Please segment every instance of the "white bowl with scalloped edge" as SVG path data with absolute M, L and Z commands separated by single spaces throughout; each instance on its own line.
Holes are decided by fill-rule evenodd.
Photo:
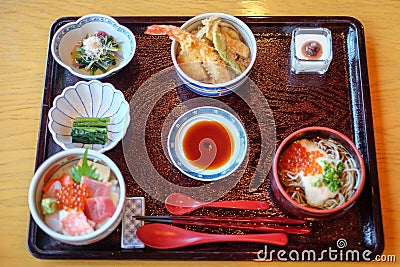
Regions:
M 57 30 L 52 39 L 51 48 L 52 55 L 57 62 L 73 74 L 81 78 L 89 80 L 94 79 L 101 79 L 116 73 L 126 66 L 133 58 L 136 47 L 136 42 L 134 34 L 126 27 L 118 23 L 114 18 L 100 14 L 90 14 L 84 16 L 73 22 L 67 23 Z M 91 35 L 98 31 L 102 31 L 112 36 L 116 42 L 120 43 L 120 52 L 122 59 L 116 67 L 112 68 L 106 72 L 101 74 L 90 75 L 85 69 L 80 69 L 74 66 L 74 61 L 70 53 L 75 49 L 77 44 L 83 40 L 87 35 Z
M 54 99 L 52 108 L 50 109 L 48 117 L 49 118 L 48 127 L 52 135 L 54 141 L 65 150 L 86 147 L 95 151 L 104 152 L 115 147 L 125 134 L 130 122 L 129 105 L 121 91 L 115 89 L 113 85 L 109 83 L 103 83 L 96 80 L 90 81 L 81 81 L 72 86 L 66 87 L 61 94 Z M 71 131 L 73 122 L 76 117 L 111 117 L 108 124 L 107 141 L 104 145 L 98 144 L 85 144 L 72 142 Z

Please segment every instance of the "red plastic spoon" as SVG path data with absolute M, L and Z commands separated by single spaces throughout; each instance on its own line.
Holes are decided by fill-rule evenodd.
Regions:
M 269 208 L 268 203 L 263 201 L 241 200 L 226 201 L 208 202 L 200 202 L 195 200 L 184 194 L 180 193 L 173 193 L 166 198 L 165 203 L 166 209 L 171 213 L 177 215 L 183 215 L 202 207 L 209 207 L 226 208 L 237 209 L 260 210 L 264 210 Z
M 237 235 L 231 234 L 211 234 L 192 231 L 170 225 L 159 223 L 153 223 L 151 224 L 147 224 L 139 228 L 136 233 L 138 238 L 147 246 L 159 249 L 169 249 L 195 245 L 208 243 L 223 242 L 253 242 L 278 245 L 283 246 L 288 243 L 288 236 L 284 233 L 253 234 L 241 234 Z

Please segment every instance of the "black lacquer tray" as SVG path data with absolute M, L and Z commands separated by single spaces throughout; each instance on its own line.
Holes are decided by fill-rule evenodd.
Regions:
M 363 192 L 356 204 L 341 218 L 325 222 L 311 222 L 307 225 L 312 228 L 312 234 L 305 236 L 289 235 L 289 242 L 286 248 L 253 243 L 218 243 L 168 250 L 158 250 L 147 247 L 142 249 L 121 249 L 121 225 L 103 241 L 87 246 L 72 246 L 63 244 L 51 238 L 38 228 L 31 217 L 27 245 L 33 256 L 44 259 L 123 259 L 200 260 L 257 260 L 258 256 L 278 261 L 277 251 L 283 250 L 282 258 L 305 260 L 350 260 L 358 255 L 360 260 L 372 259 L 383 251 L 384 243 L 372 117 L 363 26 L 358 20 L 350 17 L 240 17 L 252 30 L 256 37 L 258 50 L 256 62 L 250 74 L 250 78 L 264 94 L 272 111 L 276 126 L 277 145 L 288 135 L 294 131 L 307 126 L 324 126 L 336 129 L 352 139 L 361 152 L 366 164 L 367 178 Z M 124 94 L 128 103 L 142 84 L 154 74 L 172 65 L 170 57 L 170 40 L 166 37 L 157 38 L 142 34 L 149 24 L 165 24 L 182 25 L 189 17 L 115 17 L 119 22 L 129 28 L 136 35 L 137 49 L 133 61 L 118 73 L 102 81 L 111 83 Z M 332 31 L 333 51 L 334 57 L 328 71 L 323 75 L 292 75 L 289 64 L 291 32 L 295 27 L 327 27 Z M 172 108 L 181 101 L 199 97 L 187 89 L 183 88 L 165 95 L 155 107 L 146 126 L 146 145 L 148 153 L 158 171 L 165 174 L 173 182 L 187 186 L 198 186 L 198 182 L 185 177 L 164 158 L 159 134 L 163 121 Z M 47 127 L 48 113 L 54 99 L 67 86 L 74 84 L 80 80 L 55 62 L 49 49 L 37 150 L 36 169 L 46 158 L 62 150 L 53 140 Z M 268 178 L 255 192 L 248 192 L 249 178 L 260 155 L 260 126 L 248 132 L 250 153 L 243 178 L 223 199 L 263 199 L 272 204 L 268 214 L 286 215 L 273 198 Z M 138 186 L 128 169 L 121 143 L 105 154 L 115 161 L 125 177 L 127 188 L 127 196 L 144 196 L 146 203 L 146 215 L 168 215 L 161 202 L 152 198 Z M 251 127 L 256 121 L 251 111 L 235 93 L 218 99 L 235 110 L 246 128 Z M 50 40 L 58 28 L 66 23 L 78 19 L 73 17 L 63 17 L 54 22 L 50 31 Z M 233 215 L 232 211 L 203 209 L 193 213 L 197 215 Z M 224 233 L 221 229 L 203 229 L 199 231 Z M 251 215 L 254 213 L 241 211 L 239 215 Z M 331 256 L 327 253 L 329 249 L 336 250 Z

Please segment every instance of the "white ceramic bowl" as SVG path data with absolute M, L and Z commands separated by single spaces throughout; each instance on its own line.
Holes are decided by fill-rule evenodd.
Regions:
M 73 74 L 84 79 L 99 79 L 107 77 L 117 72 L 127 65 L 132 59 L 134 55 L 136 47 L 136 42 L 135 37 L 129 29 L 121 25 L 114 19 L 108 16 L 99 14 L 90 14 L 80 18 L 75 22 L 68 23 L 61 27 L 54 35 L 51 45 L 51 51 L 54 58 L 60 65 L 67 69 Z M 73 61 L 71 53 L 79 42 L 87 35 L 90 35 L 100 31 L 103 31 L 112 36 L 116 42 L 121 42 L 121 49 L 120 53 L 123 58 L 116 67 L 111 69 L 105 73 L 93 75 L 90 75 L 86 70 L 77 68 L 73 66 Z
M 231 93 L 241 86 L 246 80 L 249 73 L 255 62 L 257 51 L 256 41 L 254 35 L 249 27 L 241 20 L 233 16 L 222 13 L 206 13 L 193 17 L 182 25 L 181 28 L 190 32 L 191 31 L 202 25 L 202 20 L 213 16 L 217 16 L 234 26 L 240 33 L 251 52 L 251 61 L 247 68 L 238 76 L 227 82 L 215 84 L 200 82 L 187 75 L 181 68 L 177 62 L 177 55 L 179 44 L 177 41 L 173 41 L 171 47 L 171 56 L 178 75 L 187 87 L 198 94 L 206 96 L 217 97 Z
M 168 151 L 170 159 L 174 165 L 176 167 L 184 174 L 194 179 L 204 181 L 212 181 L 221 179 L 233 173 L 241 164 L 245 157 L 247 149 L 247 138 L 245 130 L 243 126 L 237 118 L 226 110 L 220 108 L 208 106 L 191 109 L 182 115 L 175 121 L 170 130 L 168 138 Z M 229 134 L 231 142 L 233 147 L 231 155 L 228 161 L 220 167 L 214 169 L 200 168 L 194 165 L 186 158 L 183 147 L 183 141 L 189 128 L 195 124 L 202 121 L 206 121 L 217 122 L 222 125 Z M 211 164 L 214 158 L 209 157 Z M 212 143 L 212 139 L 205 141 Z M 217 146 L 216 149 L 222 149 Z
M 121 222 L 126 195 L 125 184 L 122 174 L 116 164 L 109 158 L 103 154 L 89 149 L 87 156 L 89 160 L 101 163 L 111 168 L 111 170 L 118 181 L 120 192 L 119 201 L 117 205 L 116 210 L 112 217 L 103 225 L 92 233 L 78 236 L 70 236 L 55 232 L 45 224 L 40 205 L 42 194 L 42 189 L 45 183 L 50 179 L 59 177 L 65 170 L 65 168 L 70 168 L 72 164 L 77 162 L 83 156 L 85 149 L 81 148 L 79 149 L 72 149 L 67 151 L 63 151 L 56 154 L 47 159 L 36 171 L 33 177 L 29 188 L 28 199 L 30 211 L 33 218 L 37 225 L 47 234 L 53 238 L 61 242 L 74 245 L 87 245 L 99 241 L 109 235 L 119 224 Z
M 93 150 L 103 152 L 112 149 L 122 139 L 125 134 L 130 121 L 129 109 L 129 105 L 121 91 L 117 90 L 110 83 L 102 83 L 96 80 L 90 81 L 81 81 L 72 86 L 66 87 L 61 94 L 56 97 L 53 102 L 53 106 L 49 112 L 49 121 L 48 126 L 54 140 L 57 144 L 61 146 L 64 150 L 76 148 L 81 148 L 86 146 Z M 71 130 L 73 122 L 75 117 L 110 117 L 110 121 L 108 124 L 108 139 L 105 145 L 97 144 L 90 144 L 72 143 Z

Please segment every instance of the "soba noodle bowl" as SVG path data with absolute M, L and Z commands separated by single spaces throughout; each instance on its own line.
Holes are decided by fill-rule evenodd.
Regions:
M 323 139 L 319 138 L 311 140 L 305 139 L 297 140 L 287 147 L 279 159 L 278 169 L 279 177 L 289 196 L 302 205 L 320 209 L 331 209 L 341 205 L 353 195 L 357 179 L 360 174 L 355 161 L 342 145 L 335 141 L 330 139 Z

